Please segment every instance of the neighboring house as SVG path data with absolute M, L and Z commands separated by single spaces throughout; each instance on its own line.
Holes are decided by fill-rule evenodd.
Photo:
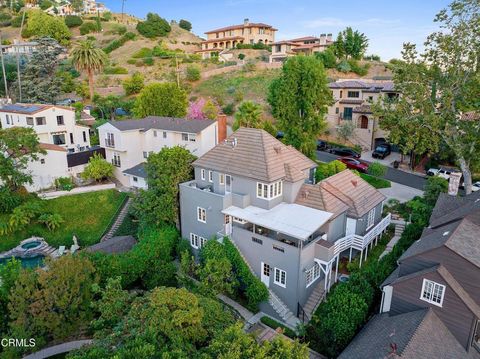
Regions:
M 320 37 L 309 36 L 300 38 L 275 42 L 272 45 L 272 52 L 269 59 L 270 63 L 275 62 L 284 62 L 288 57 L 300 54 L 305 55 L 311 55 L 315 53 L 324 51 L 328 46 L 333 45 L 332 34 L 321 34 Z
M 373 150 L 377 145 L 386 141 L 387 133 L 379 128 L 378 120 L 372 115 L 371 104 L 376 102 L 381 98 L 394 98 L 398 97 L 398 92 L 396 92 L 392 81 L 356 80 L 339 80 L 329 84 L 335 102 L 328 110 L 327 121 L 330 131 L 334 136 L 339 126 L 347 122 L 351 122 L 354 127 L 354 131 L 353 136 L 349 139 L 353 143 L 359 145 L 365 150 Z
M 8 104 L 0 108 L 0 120 L 2 128 L 19 127 L 29 127 L 34 129 L 38 136 L 41 143 L 53 144 L 61 147 L 72 153 L 87 150 L 90 146 L 90 142 L 89 127 L 78 124 L 75 117 L 75 110 L 69 107 L 39 104 L 22 104 Z
M 223 138 L 219 138 L 217 121 L 209 120 L 189 120 L 181 118 L 174 118 L 151 116 L 143 119 L 133 120 L 111 121 L 98 127 L 100 144 L 106 151 L 106 159 L 115 165 L 114 175 L 124 186 L 130 186 L 135 177 L 139 180 L 139 176 L 132 175 L 135 171 L 136 166 L 146 161 L 150 153 L 159 151 L 164 147 L 183 146 L 196 156 L 201 156 L 216 145 Z M 142 184 L 133 186 L 143 188 L 145 184 L 142 177 Z M 226 126 L 225 121 L 220 122 Z
M 2 52 L 6 55 L 14 55 L 18 54 L 23 55 L 29 55 L 33 53 L 38 45 L 38 43 L 36 42 L 21 42 L 15 39 L 13 44 L 7 45 L 1 45 Z
M 275 32 L 278 30 L 269 25 L 262 23 L 250 23 L 249 19 L 245 19 L 243 24 L 224 27 L 206 32 L 207 39 L 201 42 L 201 48 L 198 52 L 202 54 L 202 58 L 205 59 L 212 57 L 218 57 L 222 51 L 235 48 L 237 44 L 253 44 L 262 43 L 266 45 L 272 44 L 275 40 Z
M 432 213 L 429 227 L 425 229 L 420 239 L 413 244 L 398 260 L 399 266 L 382 284 L 383 293 L 380 314 L 374 317 L 352 342 L 342 354 L 340 358 L 357 358 L 363 351 L 368 350 L 370 358 L 385 358 L 394 349 L 399 358 L 480 358 L 480 236 L 480 193 L 476 192 L 464 198 L 453 197 L 446 194 L 441 194 Z M 419 327 L 425 327 L 425 333 L 419 333 Z M 417 357 L 409 353 L 423 354 Z
M 107 12 L 110 10 L 102 3 L 96 2 L 96 0 L 84 0 L 84 8 L 83 13 L 86 14 L 94 14 Z
M 147 176 L 145 168 L 145 163 L 143 162 L 133 167 L 123 171 L 124 176 L 128 178 L 130 187 L 138 189 L 146 189 L 148 188 L 147 183 Z
M 315 300 L 307 314 L 309 318 L 321 298 L 313 296 L 314 288 L 326 293 L 337 276 L 332 274 L 338 267 L 340 255 L 350 257 L 353 250 L 356 255 L 360 251 L 363 258 L 367 256 L 368 248 L 389 224 L 391 216 L 381 219 L 382 206 L 385 197 L 359 177 L 347 170 L 314 185 L 315 171 L 317 164 L 293 148 L 285 145 L 263 130 L 247 128 L 242 128 L 194 162 L 195 180 L 180 184 L 181 235 L 188 240 L 196 253 L 206 241 L 216 235 L 221 240 L 225 235 L 230 237 L 254 272 L 270 290 L 270 300 L 275 311 L 266 303 L 261 308 L 273 315 L 277 314 L 285 320 L 302 312 L 305 304 Z

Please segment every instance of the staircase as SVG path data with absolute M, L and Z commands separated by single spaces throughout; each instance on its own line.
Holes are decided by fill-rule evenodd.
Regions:
M 393 248 L 397 243 L 401 237 L 405 228 L 406 223 L 403 219 L 399 218 L 397 219 L 392 219 L 391 223 L 396 225 L 395 226 L 395 230 L 394 235 L 387 245 L 385 251 L 379 256 L 379 260 L 380 259 L 387 254 L 391 252 Z
M 325 284 L 325 280 L 323 280 L 318 283 L 317 284 L 312 292 L 304 306 L 304 310 L 309 320 L 311 319 L 314 313 L 318 306 L 323 300 L 325 297 L 325 293 L 326 295 L 324 288 Z
M 283 302 L 272 290 L 268 288 L 269 294 L 269 303 L 277 313 L 293 330 L 299 322 L 300 322 L 298 318 L 293 314 Z M 235 247 L 243 260 L 247 265 L 252 274 L 256 276 L 254 271 L 235 242 L 231 238 L 230 241 Z
M 131 202 L 132 201 L 130 197 L 128 197 L 126 201 L 118 215 L 108 231 L 101 239 L 102 242 L 107 240 L 113 237 L 115 233 L 124 220 L 128 213 Z

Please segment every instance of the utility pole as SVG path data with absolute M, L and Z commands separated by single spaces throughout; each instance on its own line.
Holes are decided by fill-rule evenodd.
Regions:
M 16 46 L 16 50 L 17 70 L 18 85 L 19 91 L 19 101 L 17 102 L 22 102 L 22 93 L 21 80 L 20 65 L 20 61 L 19 46 Z M 24 9 L 23 13 L 20 31 L 20 42 L 21 40 L 21 35 L 23 31 L 24 22 L 25 18 L 26 11 Z
M 121 19 L 123 24 L 124 22 L 124 11 L 125 1 L 127 0 L 122 0 L 122 14 Z
M 5 96 L 7 100 L 9 99 L 8 92 L 8 88 L 6 76 L 5 66 L 4 62 L 3 45 L 1 45 L 2 41 L 1 30 L 0 32 L 0 54 L 1 60 L 2 70 L 4 81 L 5 92 Z
M 180 71 L 179 67 L 178 58 L 177 54 L 175 54 L 176 66 L 176 74 L 177 86 L 180 87 Z

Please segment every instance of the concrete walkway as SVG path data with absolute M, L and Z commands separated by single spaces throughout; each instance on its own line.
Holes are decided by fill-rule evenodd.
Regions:
M 84 346 L 90 344 L 94 341 L 90 339 L 82 340 L 73 341 L 45 348 L 39 351 L 26 356 L 22 359 L 41 359 L 48 358 L 52 356 L 68 352 L 79 349 Z
M 395 182 L 391 182 L 391 188 L 383 188 L 378 190 L 388 198 L 386 199 L 396 199 L 403 203 L 408 201 L 412 199 L 416 196 L 420 196 L 423 195 L 423 191 L 415 188 L 400 184 Z
M 242 317 L 245 321 L 247 321 L 255 315 L 247 309 L 245 308 L 235 301 L 226 296 L 222 294 L 217 294 L 217 298 L 237 311 Z

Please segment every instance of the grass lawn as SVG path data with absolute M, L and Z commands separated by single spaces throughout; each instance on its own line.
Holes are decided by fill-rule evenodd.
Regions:
M 52 232 L 47 229 L 43 224 L 33 223 L 22 230 L 10 234 L 0 240 L 0 252 L 8 250 L 16 246 L 21 241 L 34 235 L 44 238 L 51 246 L 56 247 L 62 245 L 69 246 L 73 244 L 72 238 L 75 233 L 79 241 L 79 246 L 84 247 L 97 243 L 125 198 L 128 195 L 114 190 L 101 191 L 67 196 L 46 200 L 46 211 L 60 214 L 65 219 L 60 228 Z
M 385 179 L 376 177 L 366 174 L 360 173 L 360 177 L 366 181 L 371 185 L 377 189 L 386 188 L 392 187 L 391 186 L 391 182 Z

